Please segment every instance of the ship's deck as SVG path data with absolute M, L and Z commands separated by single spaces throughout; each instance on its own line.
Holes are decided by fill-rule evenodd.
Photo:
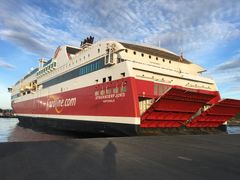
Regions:
M 67 141 L 16 143 L 4 143 L 0 144 L 0 175 L 1 179 L 65 179 L 139 179 L 233 179 L 239 179 L 240 173 L 239 166 L 240 168 L 240 135 L 185 135 L 183 136 L 128 137 L 118 138 L 109 138 L 83 139 Z

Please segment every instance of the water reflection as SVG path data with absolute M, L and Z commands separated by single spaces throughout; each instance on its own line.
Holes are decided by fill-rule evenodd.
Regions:
M 51 134 L 43 133 L 45 132 L 40 132 L 27 128 L 22 127 L 17 125 L 9 135 L 8 140 L 9 142 L 20 141 L 43 141 L 60 140 L 67 139 L 70 137 L 64 136 Z
M 227 129 L 228 134 L 240 134 L 240 126 L 228 126 Z
M 17 118 L 0 118 L 0 142 L 7 142 L 26 141 L 45 141 L 60 140 L 76 138 L 80 138 L 80 135 L 75 133 L 68 132 L 62 131 L 58 131 L 51 129 L 32 128 L 28 128 L 21 126 Z
M 71 136 L 66 136 L 64 133 L 60 134 L 49 131 L 48 132 L 44 130 L 41 131 L 36 129 L 26 128 L 19 125 L 19 123 L 18 119 L 14 118 L 12 119 L 6 119 L 2 121 L 5 121 L 0 123 L 3 124 L 4 124 L 5 129 L 6 129 L 4 133 L 5 133 L 5 138 L 2 142 L 6 142 L 6 141 L 10 142 L 21 141 L 42 141 L 61 140 L 71 138 Z
M 109 136 L 102 134 L 91 134 L 76 132 L 67 131 L 52 129 L 54 128 L 46 128 L 34 126 L 27 126 L 20 123 L 19 122 L 17 118 L 0 118 L 0 142 L 6 142 L 27 141 L 44 141 L 63 140 L 67 139 L 86 138 L 106 137 L 110 137 Z
M 8 142 L 8 140 L 9 136 L 17 125 L 18 121 L 16 118 L 8 118 L 10 119 L 4 118 L 0 118 L 0 142 Z
M 104 174 L 106 177 L 106 179 L 116 179 L 116 157 L 115 157 L 117 152 L 117 148 L 116 147 L 112 142 L 113 141 L 109 141 L 109 143 L 104 147 L 103 152 L 104 156 L 103 157 L 103 162 Z
M 35 128 L 28 128 L 20 126 L 17 118 L 0 118 L 0 142 L 4 142 L 23 141 L 43 141 L 60 140 L 76 138 L 84 138 L 99 137 L 103 137 L 103 135 L 95 134 L 96 135 L 90 134 L 86 134 L 75 132 L 59 131 L 51 129 Z M 117 152 L 115 145 L 111 142 L 109 142 L 106 146 L 104 152 L 104 154 L 109 154 L 112 156 L 104 156 L 104 162 L 108 162 L 112 163 L 113 168 L 114 167 L 114 163 L 116 163 L 113 158 Z M 240 126 L 228 126 L 227 129 L 228 134 L 240 134 Z M 114 171 L 116 170 L 112 169 L 114 173 Z

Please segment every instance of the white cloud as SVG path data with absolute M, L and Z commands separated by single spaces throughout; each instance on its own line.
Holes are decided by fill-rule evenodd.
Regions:
M 16 67 L 14 66 L 13 65 L 8 63 L 5 61 L 0 57 L 0 69 L 1 67 L 9 69 L 13 69 Z
M 229 97 L 227 96 L 238 98 L 240 98 L 240 74 L 239 75 L 240 69 L 240 54 L 239 52 L 235 52 L 237 53 L 230 58 L 226 60 L 222 63 L 215 67 L 209 70 L 208 74 L 210 74 L 214 79 L 217 83 L 217 84 L 222 91 L 223 98 L 224 97 Z
M 177 52 L 182 48 L 187 52 L 195 51 L 210 45 L 215 49 L 220 43 L 231 39 L 240 37 L 240 33 L 238 21 L 240 5 L 239 1 L 228 1 L 214 0 L 210 1 L 206 0 L 200 1 L 193 0 L 189 1 L 178 0 L 149 0 L 143 1 L 131 0 L 127 1 L 111 0 L 94 0 L 84 1 L 75 0 L 49 1 L 49 6 L 55 6 L 54 13 L 47 11 L 42 7 L 38 7 L 32 4 L 18 3 L 18 11 L 12 11 L 16 5 L 16 1 L 13 0 L 0 6 L 1 13 L 0 20 L 4 25 L 0 26 L 2 38 L 10 41 L 33 53 L 43 55 L 45 53 L 49 55 L 60 44 L 69 44 L 78 45 L 82 38 L 89 35 L 94 35 L 98 39 L 108 38 L 121 39 L 133 41 L 145 42 L 156 45 L 160 42 L 161 46 Z M 22 35 L 28 36 L 23 39 Z
M 40 1 L 43 6 L 37 6 L 34 2 L 28 1 L 9 0 L 0 3 L 0 39 L 10 42 L 23 49 L 27 52 L 36 54 L 41 57 L 51 56 L 58 45 L 66 44 L 79 45 L 82 39 L 89 35 L 93 35 L 98 40 L 106 38 L 121 39 L 131 41 L 135 41 L 158 45 L 159 43 L 163 47 L 179 53 L 182 48 L 187 58 L 192 52 L 197 58 L 199 54 L 203 57 L 207 57 L 209 51 L 217 50 L 221 46 L 227 45 L 230 40 L 240 40 L 240 25 L 239 21 L 240 13 L 240 1 L 234 0 L 204 0 L 200 1 L 196 0 L 143 0 L 145 1 L 133 0 L 124 1 L 118 0 L 90 0 L 86 1 L 82 0 L 49 0 L 44 6 L 44 1 Z M 235 70 L 231 69 L 231 73 L 226 71 L 216 72 L 214 68 L 210 72 L 220 85 L 228 82 L 232 83 L 231 88 L 237 87 L 238 72 L 235 67 Z M 231 67 L 237 62 L 237 59 L 226 59 L 230 62 L 221 64 L 218 68 Z M 205 58 L 201 58 L 196 62 L 203 63 Z
M 238 57 L 238 59 L 231 60 L 223 63 L 216 67 L 216 71 L 231 71 L 236 69 L 239 73 L 240 71 L 240 57 Z

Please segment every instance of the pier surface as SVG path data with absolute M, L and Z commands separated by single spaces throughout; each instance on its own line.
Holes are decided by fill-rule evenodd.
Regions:
M 0 174 L 1 180 L 22 179 L 40 179 L 49 180 L 56 179 L 61 180 L 92 179 L 135 179 L 139 180 L 144 179 L 203 179 L 239 179 L 240 175 L 240 135 L 184 135 L 180 136 L 158 136 L 152 137 L 148 136 L 142 137 L 99 138 L 44 142 L 34 142 L 0 143 Z

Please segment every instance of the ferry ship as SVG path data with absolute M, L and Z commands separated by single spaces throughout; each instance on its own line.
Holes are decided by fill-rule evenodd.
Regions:
M 148 45 L 136 44 L 122 41 L 108 40 L 99 41 L 93 44 L 94 38 L 90 36 L 82 42 L 80 47 L 75 47 L 67 45 L 58 47 L 50 60 L 40 59 L 39 66 L 17 82 L 14 86 L 8 89 L 12 94 L 11 98 L 12 106 L 15 114 L 21 122 L 32 123 L 68 130 L 87 132 L 134 135 L 132 134 L 138 134 L 141 129 L 176 128 L 184 127 L 189 128 L 217 128 L 239 112 L 240 112 L 240 100 L 228 99 L 221 99 L 219 91 L 217 90 L 216 83 L 211 79 L 202 75 L 206 70 L 202 67 L 193 63 L 182 56 L 165 49 Z

